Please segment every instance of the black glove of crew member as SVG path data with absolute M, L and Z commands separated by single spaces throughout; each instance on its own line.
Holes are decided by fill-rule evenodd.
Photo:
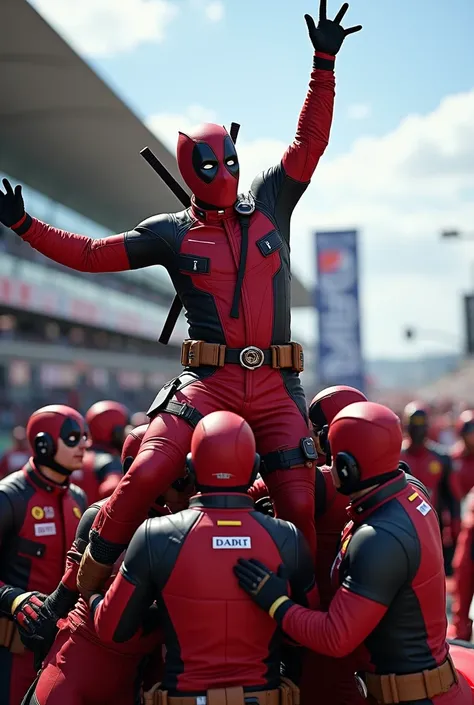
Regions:
M 259 499 L 254 502 L 255 510 L 263 514 L 273 517 L 275 516 L 274 507 L 273 503 L 270 497 L 266 496 L 268 497 L 263 497 Z
M 4 193 L 0 188 L 0 222 L 5 226 L 10 227 L 20 221 L 25 214 L 25 210 L 21 185 L 17 185 L 14 191 L 8 179 L 3 179 Z
M 234 568 L 234 572 L 238 579 L 239 585 L 252 599 L 258 606 L 268 612 L 279 623 L 287 610 L 293 603 L 289 598 L 287 570 L 283 564 L 279 567 L 277 574 L 275 574 L 259 561 L 255 559 L 239 559 Z
M 319 22 L 317 28 L 312 16 L 307 14 L 304 16 L 308 28 L 309 36 L 315 50 L 333 56 L 338 53 L 346 36 L 361 30 L 363 26 L 359 25 L 344 29 L 340 24 L 349 7 L 348 3 L 344 3 L 337 14 L 334 20 L 327 20 L 327 0 L 320 0 L 319 17 Z

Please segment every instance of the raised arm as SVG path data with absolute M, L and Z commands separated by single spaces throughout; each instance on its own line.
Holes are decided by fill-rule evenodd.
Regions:
M 21 186 L 16 186 L 14 190 L 7 179 L 3 179 L 4 193 L 0 188 L 0 222 L 11 229 L 33 248 L 54 261 L 77 271 L 92 272 L 115 272 L 141 268 L 152 265 L 166 265 L 172 252 L 172 239 L 173 222 L 169 215 L 156 216 L 142 223 L 133 230 L 101 239 L 95 239 L 56 228 L 30 216 L 25 210 Z
M 319 21 L 317 28 L 311 15 L 304 15 L 314 50 L 313 65 L 307 96 L 300 115 L 294 140 L 283 156 L 281 163 L 260 175 L 254 180 L 251 190 L 258 201 L 271 212 L 284 236 L 288 237 L 289 219 L 294 208 L 308 186 L 316 167 L 328 144 L 332 121 L 335 90 L 334 64 L 335 58 L 346 36 L 360 30 L 360 26 L 344 29 L 340 24 L 348 8 L 348 3 L 344 4 L 333 20 L 328 20 L 326 14 L 326 0 L 320 0 Z

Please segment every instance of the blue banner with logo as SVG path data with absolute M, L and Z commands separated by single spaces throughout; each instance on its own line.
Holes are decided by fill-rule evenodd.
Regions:
M 319 340 L 318 345 L 318 372 L 317 376 L 322 387 L 340 384 L 352 386 L 364 391 L 365 385 L 365 375 L 361 344 L 359 296 L 358 278 L 357 231 L 334 232 L 316 232 L 317 273 L 318 281 L 316 293 L 316 306 L 318 313 Z

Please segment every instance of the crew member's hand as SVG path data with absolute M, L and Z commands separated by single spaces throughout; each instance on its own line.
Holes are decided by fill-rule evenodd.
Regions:
M 311 41 L 315 50 L 333 56 L 338 53 L 346 36 L 361 30 L 363 26 L 359 25 L 344 29 L 340 24 L 349 7 L 348 3 L 344 3 L 334 19 L 335 20 L 327 20 L 327 0 L 320 0 L 319 17 L 319 22 L 317 28 L 313 16 L 306 14 L 305 18 Z
M 3 179 L 3 184 L 5 192 L 0 188 L 0 222 L 5 226 L 10 227 L 21 221 L 25 214 L 25 210 L 21 185 L 17 185 L 14 191 L 8 179 Z
M 259 499 L 254 502 L 255 510 L 263 514 L 273 517 L 275 516 L 274 507 L 273 503 L 270 497 L 266 496 L 268 497 L 263 497 Z
M 51 596 L 46 596 L 36 592 L 30 594 L 24 601 L 19 603 L 14 611 L 12 611 L 14 619 L 17 624 L 21 641 L 26 648 L 34 653 L 35 659 L 35 668 L 40 668 L 43 661 L 50 649 L 55 639 L 58 630 L 57 625 L 58 617 L 50 606 Z
M 259 561 L 255 559 L 246 560 L 241 558 L 234 567 L 234 572 L 238 579 L 239 585 L 253 600 L 257 605 L 266 611 L 273 617 L 276 610 L 281 604 L 289 599 L 288 594 L 287 572 L 283 564 L 279 567 L 277 575 L 275 574 Z

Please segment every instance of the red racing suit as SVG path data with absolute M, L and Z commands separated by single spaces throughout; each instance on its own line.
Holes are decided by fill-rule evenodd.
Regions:
M 71 484 L 59 486 L 46 480 L 35 467 L 31 459 L 23 469 L 10 475 L 0 482 L 0 616 L 4 617 L 7 612 L 1 612 L 1 592 L 5 585 L 48 594 L 55 589 L 63 573 L 67 548 L 72 542 L 81 516 L 86 507 L 86 500 L 83 491 Z M 34 660 L 32 652 L 13 653 L 3 645 L 0 649 L 0 702 L 4 705 L 18 705 L 35 677 Z
M 113 492 L 119 483 L 123 476 L 122 466 L 119 453 L 108 448 L 102 447 L 98 445 L 94 445 L 85 452 L 82 469 L 73 472 L 71 478 L 73 482 L 83 489 L 87 497 L 89 506 L 101 499 L 108 498 Z
M 0 460 L 0 480 L 10 474 L 19 470 L 27 463 L 30 456 L 30 451 L 14 447 L 7 451 L 6 451 Z
M 57 624 L 60 628 L 53 646 L 43 664 L 41 675 L 35 689 L 32 705 L 101 705 L 112 702 L 116 705 L 130 705 L 135 702 L 137 692 L 139 668 L 146 657 L 156 650 L 161 651 L 162 635 L 157 627 L 156 610 L 150 610 L 147 614 L 146 634 L 141 638 L 123 644 L 103 645 L 96 634 L 87 604 L 80 598 L 74 608 Z M 76 586 L 76 580 L 81 556 L 89 540 L 89 531 L 103 501 L 92 504 L 85 512 L 78 527 L 74 542 L 69 552 L 66 572 L 62 579 L 62 585 L 69 591 L 73 601 L 79 597 Z M 115 565 L 112 580 L 120 565 L 120 560 Z M 156 681 L 160 673 L 154 673 Z
M 333 567 L 333 579 L 338 588 L 327 613 L 307 610 L 288 601 L 278 608 L 275 617 L 286 634 L 297 642 L 320 653 L 342 658 L 363 644 L 370 658 L 362 667 L 367 672 L 378 674 L 414 674 L 437 668 L 446 661 L 449 651 L 446 641 L 446 596 L 442 546 L 437 517 L 433 508 L 402 474 L 393 480 L 380 486 L 350 505 L 350 515 L 352 520 L 345 528 L 340 549 Z M 466 681 L 459 675 L 459 680 L 445 693 L 420 701 L 404 702 L 472 703 L 472 696 Z M 364 675 L 368 685 L 371 677 Z
M 451 450 L 452 467 L 459 495 L 461 501 L 471 490 L 474 486 L 474 453 L 468 451 L 464 442 L 460 439 Z
M 198 695 L 215 688 L 241 687 L 250 692 L 276 689 L 279 685 L 282 635 L 271 618 L 256 607 L 250 599 L 243 598 L 232 568 L 239 557 L 252 557 L 268 563 L 275 572 L 282 563 L 287 567 L 289 582 L 294 599 L 303 604 L 316 604 L 318 592 L 315 588 L 312 557 L 301 533 L 292 525 L 256 512 L 251 497 L 241 494 L 214 494 L 193 496 L 188 510 L 170 516 L 146 521 L 134 535 L 119 573 L 103 599 L 96 597 L 91 606 L 98 635 L 105 643 L 124 644 L 135 638 L 149 605 L 155 600 L 159 608 L 165 634 L 166 658 L 162 688 L 171 695 L 191 693 Z
M 152 419 L 136 460 L 95 521 L 90 550 L 92 557 L 100 563 L 112 565 L 148 512 L 149 498 L 159 496 L 179 476 L 189 450 L 193 429 L 202 416 L 217 410 L 230 410 L 244 417 L 251 426 L 267 472 L 266 478 L 278 515 L 297 524 L 304 533 L 314 553 L 316 546 L 314 523 L 314 465 L 302 450 L 302 440 L 309 436 L 306 402 L 298 374 L 294 368 L 272 368 L 272 345 L 290 344 L 290 217 L 303 194 L 328 143 L 334 103 L 334 57 L 316 52 L 307 97 L 300 115 L 295 139 L 285 152 L 280 163 L 255 178 L 248 199 L 256 207 L 245 223 L 233 207 L 217 210 L 204 210 L 195 203 L 183 212 L 152 217 L 126 233 L 98 240 L 59 230 L 26 215 L 13 229 L 30 245 L 53 260 L 80 271 L 97 272 L 123 271 L 161 264 L 167 269 L 186 311 L 190 339 L 221 345 L 214 366 L 195 367 L 189 357 L 184 374 L 164 387 L 148 412 Z M 241 365 L 241 353 L 248 345 L 257 347 L 265 362 L 251 371 Z M 240 251 L 244 230 L 248 241 L 245 276 L 239 274 Z M 239 311 L 233 312 L 234 290 L 238 281 L 242 284 Z
M 467 507 L 463 519 L 462 526 L 453 560 L 454 577 L 453 586 L 452 621 L 449 631 L 450 636 L 459 639 L 470 641 L 472 637 L 472 621 L 469 615 L 471 602 L 474 596 L 474 492 L 471 492 L 467 499 Z

